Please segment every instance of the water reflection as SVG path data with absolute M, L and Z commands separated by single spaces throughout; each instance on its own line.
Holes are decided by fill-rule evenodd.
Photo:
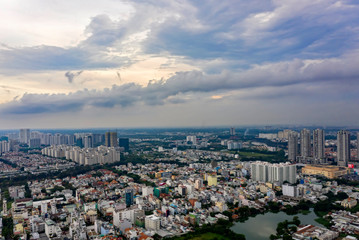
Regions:
M 287 220 L 292 220 L 294 216 L 298 216 L 302 224 L 309 224 L 319 226 L 324 226 L 314 221 L 317 217 L 312 211 L 306 215 L 302 214 L 292 215 L 288 215 L 284 212 L 274 213 L 267 213 L 263 215 L 260 214 L 255 217 L 250 217 L 247 221 L 242 223 L 237 221 L 231 228 L 234 232 L 239 233 L 245 235 L 247 240 L 268 240 L 270 235 L 276 233 L 276 228 L 278 223 Z

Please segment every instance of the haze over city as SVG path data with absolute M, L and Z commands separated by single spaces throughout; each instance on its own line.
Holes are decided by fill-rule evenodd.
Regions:
M 27 127 L 35 128 L 102 127 L 155 127 L 237 125 L 260 124 L 307 124 L 347 126 L 357 126 L 359 97 L 358 93 L 359 61 L 358 30 L 359 6 L 356 1 L 309 0 L 295 1 L 102 1 L 1 1 L 0 44 L 0 125 L 2 129 Z

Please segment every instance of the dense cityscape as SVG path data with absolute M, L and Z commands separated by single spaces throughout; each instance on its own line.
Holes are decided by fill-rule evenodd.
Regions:
M 73 1 L 23 0 L 1 0 L 0 8 L 0 240 L 269 240 L 359 240 L 359 0 L 223 0 L 219 1 L 171 0 L 77 0 Z
M 359 177 L 357 173 L 359 168 L 357 130 L 325 129 L 282 129 L 268 126 L 263 128 L 164 129 L 100 130 L 78 130 L 64 130 L 54 134 L 41 130 L 20 129 L 2 132 L 0 167 L 1 207 L 0 227 L 3 239 L 186 239 L 301 239 L 356 239 L 359 235 L 358 222 Z M 284 222 L 277 221 L 271 232 L 266 236 L 255 235 L 240 226 L 251 219 L 272 213 L 283 213 L 286 217 Z M 301 218 L 307 214 L 315 214 L 306 222 Z

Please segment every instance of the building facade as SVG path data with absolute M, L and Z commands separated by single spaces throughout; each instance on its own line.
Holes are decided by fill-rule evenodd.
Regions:
M 337 134 L 337 162 L 338 166 L 347 167 L 350 159 L 350 135 L 349 131 L 344 130 L 340 130 Z

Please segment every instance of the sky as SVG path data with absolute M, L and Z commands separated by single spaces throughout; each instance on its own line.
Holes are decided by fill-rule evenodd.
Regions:
M 22 1 L 16 0 L 0 0 L 0 128 L 77 128 L 100 127 L 165 127 L 267 125 L 287 124 L 291 125 L 350 126 L 359 126 L 359 2 L 334 0 L 302 0 L 298 1 L 278 0 L 269 1 L 263 0 L 222 0 L 193 1 L 141 0 L 136 1 L 102 0 L 51 1 L 41 0 Z

